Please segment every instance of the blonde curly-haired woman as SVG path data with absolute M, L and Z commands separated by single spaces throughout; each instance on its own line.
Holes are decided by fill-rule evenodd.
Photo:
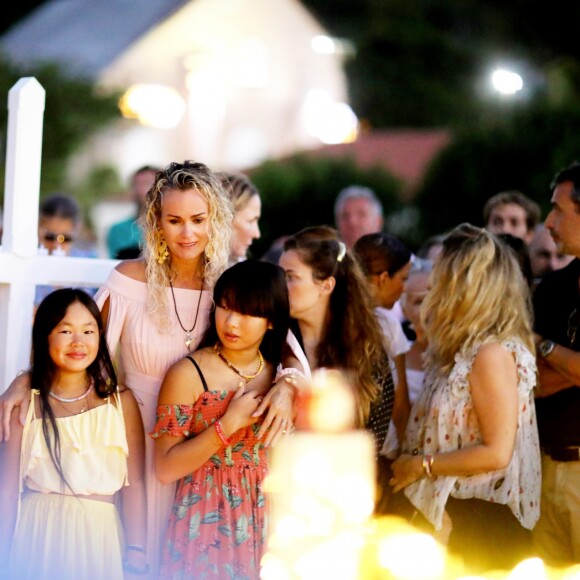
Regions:
M 209 323 L 214 283 L 229 264 L 232 240 L 232 223 L 234 215 L 231 204 L 217 176 L 204 164 L 187 161 L 181 163 L 172 163 L 157 173 L 154 183 L 148 193 L 141 221 L 145 243 L 141 258 L 119 262 L 95 297 L 105 322 L 108 347 L 113 354 L 119 349 L 124 382 L 134 393 L 139 402 L 146 434 L 153 429 L 158 395 L 164 374 L 171 365 L 196 349 Z M 161 544 L 167 524 L 174 494 L 174 486 L 161 484 L 155 477 L 153 462 L 153 441 L 146 437 L 147 546 L 132 547 L 146 552 L 151 578 L 158 578 Z M 293 386 L 282 383 L 267 394 L 258 411 L 269 408 L 260 430 L 266 444 L 276 441 L 292 422 Z M 23 413 L 29 385 L 28 378 L 24 374 L 10 388 L 8 398 L 4 398 L 4 417 L 14 406 L 22 403 Z M 10 435 L 4 426 L 4 438 Z
M 436 529 L 441 529 L 444 511 L 450 515 L 452 525 L 448 549 L 460 554 L 472 573 L 493 568 L 509 568 L 531 553 L 530 530 L 538 520 L 541 477 L 540 456 L 533 393 L 536 382 L 536 373 L 528 289 L 512 251 L 490 232 L 463 223 L 448 235 L 434 267 L 431 287 L 421 309 L 428 341 L 424 389 L 412 409 L 402 454 L 394 463 L 392 484 L 396 492 L 402 488 L 411 502 Z

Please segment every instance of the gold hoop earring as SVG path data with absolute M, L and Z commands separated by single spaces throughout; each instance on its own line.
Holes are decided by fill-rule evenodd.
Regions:
M 164 238 L 162 233 L 160 233 L 160 239 L 158 243 L 157 250 L 157 260 L 158 264 L 162 264 L 168 259 L 169 255 L 168 246 Z

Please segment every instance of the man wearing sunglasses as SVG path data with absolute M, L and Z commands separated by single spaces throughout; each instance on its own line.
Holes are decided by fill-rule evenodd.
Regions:
M 76 200 L 69 195 L 60 193 L 55 193 L 44 198 L 41 202 L 39 211 L 38 237 L 40 246 L 50 255 L 61 255 L 79 257 L 96 257 L 96 252 L 91 249 L 82 249 L 74 245 L 78 238 L 82 222 L 80 208 Z M 56 288 L 42 285 L 36 288 L 35 304 L 39 304 L 46 295 Z M 93 294 L 95 289 L 84 289 Z
M 71 254 L 72 244 L 78 234 L 80 226 L 80 209 L 77 203 L 73 198 L 63 194 L 53 194 L 44 199 L 41 203 L 39 211 L 39 226 L 38 230 L 39 244 L 45 248 L 50 255 L 61 252 L 67 255 Z
M 533 533 L 540 556 L 549 564 L 557 566 L 580 563 L 580 289 L 580 163 L 576 162 L 557 174 L 552 184 L 552 208 L 545 221 L 545 225 L 554 239 L 558 252 L 574 256 L 573 262 L 562 269 L 546 274 L 534 292 L 535 325 L 539 379 L 536 400 L 537 421 L 542 449 L 542 476 L 541 515 Z

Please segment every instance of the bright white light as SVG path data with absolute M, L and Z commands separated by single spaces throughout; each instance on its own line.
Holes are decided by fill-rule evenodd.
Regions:
M 492 75 L 492 83 L 495 89 L 499 92 L 506 95 L 512 95 L 519 91 L 523 88 L 523 80 L 521 76 L 516 73 L 503 69 L 497 69 Z
M 303 121 L 307 132 L 311 135 L 318 138 L 324 144 L 335 144 L 355 141 L 358 125 L 358 119 L 348 104 L 334 101 L 328 92 L 321 90 L 311 90 L 307 95 L 303 107 Z
M 309 489 L 316 487 L 323 486 L 331 484 L 334 474 L 331 463 L 328 457 L 324 455 L 324 451 L 319 451 L 312 449 L 309 453 L 302 456 L 295 461 L 293 472 L 293 478 L 295 483 L 300 486 Z M 316 481 L 312 480 L 312 473 L 317 473 Z
M 364 522 L 372 513 L 374 505 L 373 496 L 373 490 L 371 484 L 363 474 L 357 473 L 351 471 L 339 475 L 335 478 L 334 485 L 329 487 L 329 496 L 335 506 L 342 506 L 342 517 L 347 522 Z
M 359 557 L 361 543 L 356 533 L 346 531 L 328 537 L 323 542 L 313 543 L 308 551 L 304 550 L 298 555 L 294 565 L 294 577 L 301 580 L 319 580 L 323 578 L 331 578 L 335 580 L 352 580 L 358 577 Z
M 445 562 L 443 551 L 432 536 L 425 534 L 394 534 L 381 539 L 379 550 L 379 561 L 381 566 L 392 573 L 394 577 L 412 580 L 432 580 L 440 578 L 443 571 Z M 415 556 L 421 554 L 420 559 Z
M 186 103 L 175 89 L 166 86 L 150 84 L 138 84 L 131 86 L 122 97 L 119 104 L 123 116 L 138 119 L 142 124 L 160 128 L 173 128 L 181 121 L 186 109 Z
M 313 51 L 318 54 L 334 54 L 336 51 L 336 45 L 334 41 L 331 37 L 324 35 L 319 35 L 312 38 L 311 42 L 311 46 Z
M 507 577 L 510 580 L 548 580 L 549 576 L 543 562 L 540 558 L 529 558 L 519 563 L 510 573 Z
M 269 81 L 269 72 L 268 51 L 266 45 L 260 40 L 256 38 L 249 38 L 238 46 L 235 55 L 235 59 L 232 74 L 240 86 L 247 88 L 262 88 L 267 86 Z

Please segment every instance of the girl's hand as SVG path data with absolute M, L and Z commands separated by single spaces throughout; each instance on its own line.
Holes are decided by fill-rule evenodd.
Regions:
M 30 401 L 30 378 L 29 373 L 22 373 L 14 379 L 8 389 L 0 398 L 0 442 L 9 440 L 10 434 L 10 418 L 14 407 L 20 407 L 19 414 L 19 421 L 22 426 L 25 423 Z
M 389 484 L 393 487 L 393 491 L 397 492 L 419 479 L 423 476 L 422 457 L 420 456 L 406 455 L 405 454 L 398 457 L 392 464 L 393 477 L 390 479 Z
M 254 414 L 257 417 L 261 416 L 266 410 L 268 411 L 257 435 L 259 440 L 267 433 L 264 443 L 266 447 L 270 446 L 275 446 L 282 435 L 286 435 L 293 430 L 294 404 L 296 393 L 296 384 L 298 379 L 291 377 L 282 377 L 279 381 L 274 384 L 263 399 L 260 405 Z
M 228 437 L 240 429 L 257 422 L 258 418 L 253 415 L 263 398 L 254 391 L 247 391 L 244 386 L 240 386 L 231 400 L 225 413 L 221 420 L 221 422 Z

